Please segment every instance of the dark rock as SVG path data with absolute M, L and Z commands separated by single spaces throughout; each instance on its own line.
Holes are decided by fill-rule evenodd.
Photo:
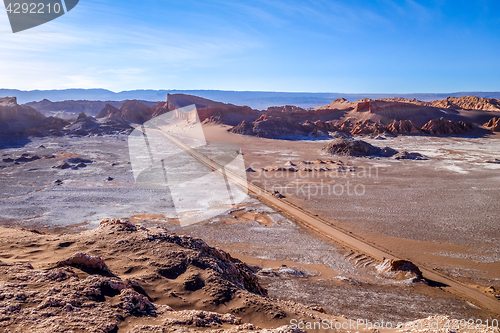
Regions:
M 413 152 L 404 151 L 395 155 L 394 158 L 398 160 L 406 159 L 415 160 L 428 160 L 429 158 L 419 153 Z
M 17 162 L 23 163 L 30 162 L 37 160 L 41 159 L 40 158 L 39 156 L 35 155 L 31 157 L 27 157 L 30 155 L 28 154 L 24 154 L 23 156 L 15 160 Z
M 347 138 L 337 138 L 324 147 L 322 151 L 332 154 L 348 156 L 372 156 L 389 157 L 395 155 L 397 151 L 389 147 L 382 148 L 376 147 L 364 141 Z
M 79 164 L 86 163 L 93 163 L 93 161 L 88 159 L 84 159 L 79 157 L 75 158 L 71 158 L 66 161 L 69 163 L 81 163 Z
M 274 191 L 273 193 L 273 197 L 274 195 L 275 197 L 280 199 L 285 198 L 287 198 L 278 191 Z
M 67 169 L 72 167 L 66 162 L 64 162 L 59 165 L 52 168 L 63 169 Z

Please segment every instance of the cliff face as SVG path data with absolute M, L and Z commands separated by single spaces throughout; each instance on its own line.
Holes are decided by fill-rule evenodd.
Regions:
M 200 121 L 203 122 L 222 123 L 234 126 L 245 120 L 249 121 L 253 121 L 257 119 L 262 112 L 253 109 L 247 106 L 239 106 L 217 102 L 191 95 L 179 94 L 169 94 L 167 97 L 167 101 L 158 104 L 152 108 L 152 118 L 156 117 L 170 111 L 190 105 L 196 105 Z
M 30 107 L 17 104 L 17 99 L 13 97 L 0 98 L 0 131 L 7 133 L 21 133 L 34 128 L 45 125 L 44 124 L 46 117 L 32 108 Z
M 0 121 L 6 121 L 4 122 L 15 121 L 33 122 L 42 121 L 46 117 L 34 109 L 30 107 L 18 105 L 16 97 L 7 97 L 5 98 L 0 98 Z

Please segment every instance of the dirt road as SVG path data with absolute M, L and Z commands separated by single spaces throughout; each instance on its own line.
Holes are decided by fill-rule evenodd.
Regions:
M 495 315 L 500 315 L 500 302 L 478 290 L 465 285 L 441 273 L 426 267 L 425 264 L 412 260 L 412 258 L 403 258 L 389 250 L 368 242 L 362 238 L 335 225 L 335 221 L 328 221 L 320 218 L 312 214 L 284 199 L 277 198 L 271 193 L 251 183 L 226 169 L 224 174 L 229 180 L 243 188 L 248 190 L 248 192 L 267 205 L 271 206 L 292 219 L 348 248 L 372 258 L 377 261 L 381 261 L 385 258 L 390 259 L 405 259 L 413 262 L 419 267 L 426 279 L 434 282 L 440 284 L 442 289 L 446 290 L 490 312 Z M 205 156 L 195 151 L 181 141 L 161 130 L 163 135 L 206 166 L 212 168 L 216 162 Z M 216 170 L 222 170 L 224 166 L 216 165 Z

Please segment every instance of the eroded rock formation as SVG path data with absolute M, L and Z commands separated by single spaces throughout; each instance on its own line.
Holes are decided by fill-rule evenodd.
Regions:
M 500 117 L 494 117 L 482 126 L 494 132 L 500 132 Z
M 461 121 L 457 123 L 446 119 L 442 117 L 440 118 L 431 120 L 422 127 L 422 130 L 426 133 L 436 135 L 461 135 L 466 133 L 474 129 L 474 125 L 470 123 Z

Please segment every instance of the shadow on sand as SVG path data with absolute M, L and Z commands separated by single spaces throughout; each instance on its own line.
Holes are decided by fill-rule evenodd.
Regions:
M 0 135 L 0 149 L 17 148 L 21 148 L 31 142 L 32 141 L 28 138 L 24 137 L 19 137 L 1 134 Z

